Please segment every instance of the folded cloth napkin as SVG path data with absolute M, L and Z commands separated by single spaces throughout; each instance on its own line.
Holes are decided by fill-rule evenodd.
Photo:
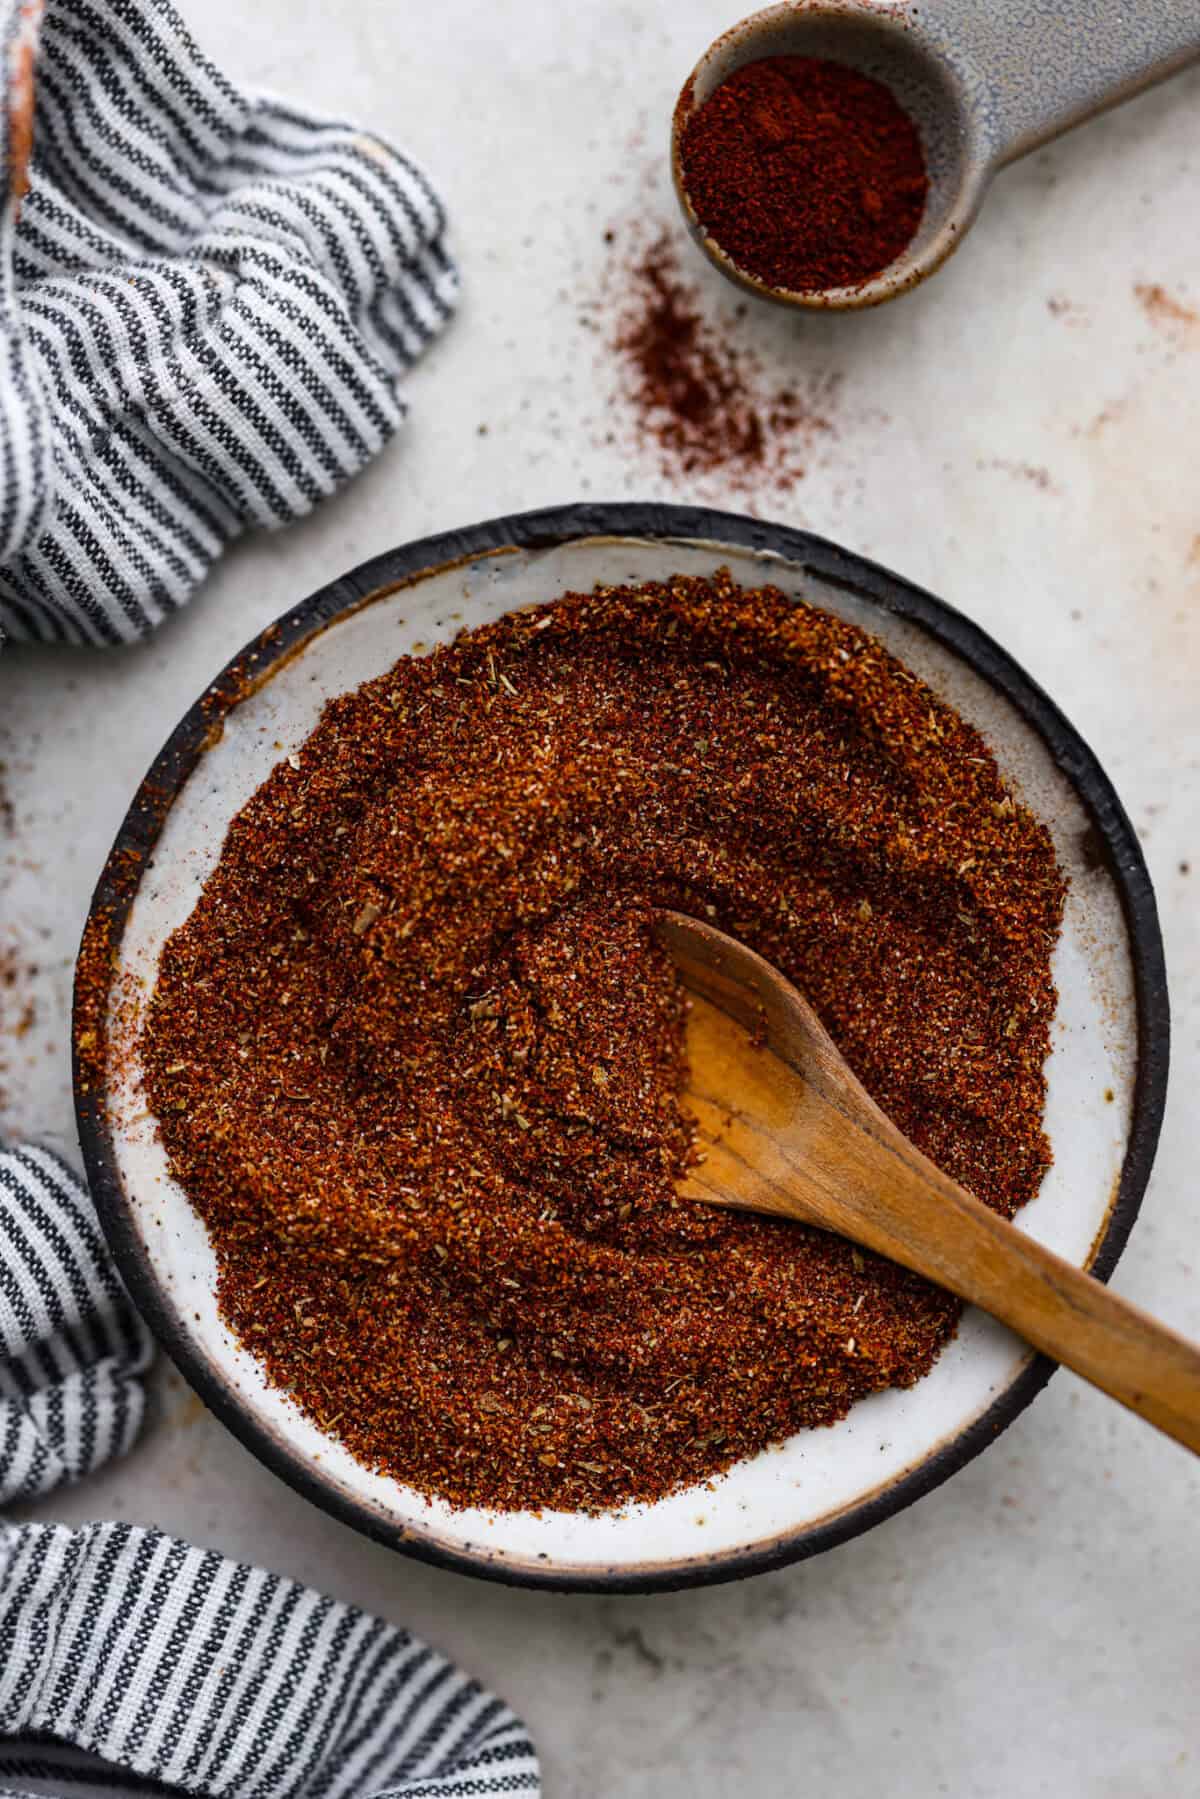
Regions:
M 372 1794 L 428 1799 L 540 1792 L 537 1758 L 523 1725 L 506 1706 L 409 1633 L 290 1581 L 149 1530 L 115 1522 L 66 1527 L 0 1522 L 0 1794 L 144 1791 L 151 1781 L 215 1799 L 343 1799 Z M 77 1478 L 131 1445 L 141 1419 L 149 1340 L 111 1268 L 89 1197 L 62 1162 L 37 1149 L 0 1151 L 0 1500 L 29 1499 Z
M 450 316 L 458 278 L 443 246 L 444 210 L 415 164 L 370 134 L 237 90 L 201 53 L 168 0 L 48 0 L 38 36 L 41 0 L 0 0 L 0 636 L 115 645 L 143 635 L 186 600 L 224 544 L 248 525 L 285 525 L 362 468 L 404 416 L 397 380 Z

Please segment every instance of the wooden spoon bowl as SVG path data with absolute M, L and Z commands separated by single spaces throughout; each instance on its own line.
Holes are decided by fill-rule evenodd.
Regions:
M 687 1031 L 691 1076 L 684 1103 L 696 1117 L 703 1158 L 682 1190 L 699 1201 L 796 1219 L 843 1235 L 906 1266 L 992 1314 L 1036 1347 L 1200 1454 L 1200 1350 L 1025 1234 L 944 1174 L 905 1137 L 868 1095 L 801 994 L 763 959 L 728 935 L 682 914 L 666 912 L 658 932 L 693 998 Z

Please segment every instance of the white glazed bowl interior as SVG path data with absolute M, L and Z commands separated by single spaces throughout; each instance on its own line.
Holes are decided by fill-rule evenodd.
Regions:
M 1133 1115 L 1138 1054 L 1132 951 L 1117 888 L 1107 869 L 1085 854 L 1090 818 L 1044 742 L 990 682 L 919 626 L 775 556 L 714 542 L 585 537 L 539 549 L 514 550 L 432 570 L 324 627 L 229 712 L 218 740 L 202 754 L 175 799 L 129 909 L 118 967 L 149 993 L 164 940 L 187 918 L 220 853 L 228 823 L 283 754 L 302 745 L 326 700 L 381 672 L 401 654 L 451 638 L 459 629 L 574 588 L 711 571 L 724 563 L 745 584 L 769 580 L 869 629 L 984 733 L 1013 789 L 1048 824 L 1071 882 L 1064 932 L 1054 960 L 1060 1003 L 1053 1031 L 1047 1122 L 1055 1159 L 1039 1196 L 1020 1214 L 1019 1227 L 1078 1264 L 1087 1265 L 1111 1215 Z M 111 1084 L 104 1103 L 129 1257 L 154 1288 L 158 1327 L 203 1392 L 220 1391 L 252 1441 L 313 1497 L 385 1539 L 495 1576 L 573 1584 L 670 1584 L 743 1571 L 813 1530 L 874 1504 L 983 1416 L 1028 1367 L 1032 1353 L 1006 1330 L 973 1310 L 922 1383 L 867 1399 L 834 1427 L 808 1432 L 740 1464 L 718 1482 L 600 1517 L 457 1510 L 365 1469 L 263 1379 L 258 1363 L 231 1335 L 215 1306 L 215 1258 L 204 1228 L 173 1178 L 138 1082 L 135 1017 L 127 1009 L 110 1026 L 132 1058 L 128 1076 Z

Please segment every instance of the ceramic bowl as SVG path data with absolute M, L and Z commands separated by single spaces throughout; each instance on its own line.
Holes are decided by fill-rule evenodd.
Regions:
M 82 1146 L 101 1218 L 130 1291 L 168 1352 L 210 1407 L 259 1458 L 315 1503 L 381 1542 L 462 1571 L 530 1585 L 641 1591 L 733 1578 L 813 1554 L 875 1525 L 947 1478 L 995 1438 L 1046 1382 L 1052 1366 L 987 1317 L 971 1310 L 930 1374 L 913 1389 L 869 1397 L 834 1427 L 799 1434 L 708 1485 L 602 1517 L 456 1510 L 363 1468 L 265 1381 L 255 1360 L 231 1335 L 215 1307 L 215 1260 L 204 1228 L 174 1181 L 138 1083 L 139 1005 L 117 995 L 150 992 L 164 939 L 187 917 L 220 852 L 228 823 L 282 755 L 303 743 L 327 699 L 386 669 L 399 655 L 565 589 L 710 571 L 725 563 L 743 583 L 773 582 L 869 629 L 984 733 L 1013 789 L 1048 825 L 1072 886 L 1054 968 L 1061 998 L 1048 1069 L 1047 1125 L 1055 1160 L 1038 1197 L 1020 1213 L 1019 1227 L 1103 1278 L 1114 1268 L 1147 1185 L 1165 1095 L 1168 1023 L 1162 948 L 1151 886 L 1133 829 L 1096 758 L 1037 685 L 984 632 L 927 593 L 823 540 L 742 517 L 675 506 L 579 505 L 500 520 L 410 545 L 375 559 L 300 603 L 219 675 L 176 728 L 135 799 L 93 899 L 93 927 L 108 931 L 113 949 L 107 1076 L 94 1080 L 77 1057 L 76 1090 Z M 77 1000 L 77 1031 L 94 1013 Z

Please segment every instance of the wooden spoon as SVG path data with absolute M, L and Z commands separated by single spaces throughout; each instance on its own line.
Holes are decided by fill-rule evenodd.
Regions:
M 795 1218 L 854 1240 L 931 1279 L 998 1318 L 1036 1347 L 1200 1454 L 1200 1351 L 1019 1230 L 945 1175 L 908 1140 L 869 1097 L 802 996 L 762 958 L 725 934 L 679 913 L 666 912 L 658 932 L 693 999 L 687 1031 L 691 1074 L 684 1102 L 698 1120 L 697 1140 L 705 1158 L 682 1188 L 683 1194 L 714 1204 Z

